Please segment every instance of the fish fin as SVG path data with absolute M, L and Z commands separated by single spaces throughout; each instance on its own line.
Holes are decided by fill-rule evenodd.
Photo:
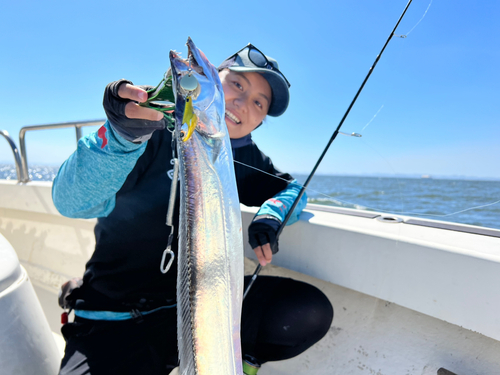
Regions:
M 195 356 L 193 331 L 191 291 L 191 263 L 189 254 L 185 251 L 179 250 L 177 288 L 177 310 L 178 346 L 181 374 L 197 374 Z M 179 249 L 187 249 L 188 245 L 182 245 L 182 242 L 190 241 L 186 238 L 180 238 Z

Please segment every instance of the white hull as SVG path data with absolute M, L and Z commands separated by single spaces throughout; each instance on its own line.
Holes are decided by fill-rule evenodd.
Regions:
M 280 240 L 281 251 L 261 273 L 288 276 L 311 282 L 328 295 L 335 309 L 334 322 L 327 336 L 312 348 L 297 358 L 264 365 L 259 374 L 425 374 L 435 374 L 441 366 L 459 375 L 482 374 L 500 374 L 500 268 L 500 237 L 474 234 L 352 215 L 360 213 L 375 216 L 380 214 L 338 209 L 338 213 L 320 211 L 321 207 L 310 205 L 302 215 L 299 223 L 285 229 Z M 61 311 L 57 305 L 57 292 L 61 284 L 71 277 L 81 276 L 94 247 L 93 220 L 76 220 L 62 217 L 53 206 L 50 194 L 51 182 L 32 182 L 23 185 L 0 179 L 0 233 L 15 249 L 22 265 L 27 271 L 43 308 L 51 330 L 59 334 Z M 250 273 L 254 271 L 253 254 L 245 239 L 246 271 Z M 248 224 L 255 210 L 243 207 L 244 228 Z M 1 337 L 0 364 L 6 348 L 11 340 Z M 470 226 L 457 226 L 463 229 L 478 229 Z

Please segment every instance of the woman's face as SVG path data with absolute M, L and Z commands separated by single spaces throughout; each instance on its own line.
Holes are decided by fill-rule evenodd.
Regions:
M 226 124 L 229 132 L 230 138 L 235 139 L 241 138 L 252 132 L 263 120 L 267 114 L 271 102 L 272 96 L 271 88 L 267 81 L 261 74 L 254 72 L 234 72 L 224 68 L 219 74 L 222 84 L 225 97 L 226 112 L 225 117 Z

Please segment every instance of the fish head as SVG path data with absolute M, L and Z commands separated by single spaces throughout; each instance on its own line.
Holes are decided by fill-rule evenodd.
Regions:
M 175 114 L 179 138 L 185 141 L 195 131 L 207 137 L 219 137 L 227 133 L 227 130 L 224 117 L 225 107 L 223 88 L 216 68 L 209 61 L 203 52 L 197 48 L 191 38 L 188 38 L 187 44 L 188 50 L 188 59 L 183 59 L 178 52 L 170 51 L 171 70 L 173 81 L 173 86 L 176 105 Z

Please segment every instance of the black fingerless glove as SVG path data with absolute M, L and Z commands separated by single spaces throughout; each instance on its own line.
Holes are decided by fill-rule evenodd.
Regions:
M 114 130 L 122 137 L 127 140 L 136 143 L 141 143 L 149 140 L 155 130 L 163 130 L 165 127 L 165 119 L 163 118 L 159 121 L 152 121 L 140 119 L 131 119 L 125 116 L 125 105 L 131 101 L 127 99 L 123 99 L 118 96 L 118 90 L 120 85 L 125 83 L 134 84 L 126 79 L 122 79 L 106 85 L 103 101 L 103 106 L 107 117 Z M 137 86 L 145 90 L 148 90 L 154 88 L 151 86 Z
M 248 229 L 249 242 L 252 248 L 253 249 L 259 246 L 266 245 L 264 244 L 269 243 L 271 247 L 272 253 L 275 254 L 279 251 L 278 240 L 276 235 L 281 224 L 281 221 L 275 217 L 271 215 L 258 215 L 260 216 L 255 216 L 253 220 Z

